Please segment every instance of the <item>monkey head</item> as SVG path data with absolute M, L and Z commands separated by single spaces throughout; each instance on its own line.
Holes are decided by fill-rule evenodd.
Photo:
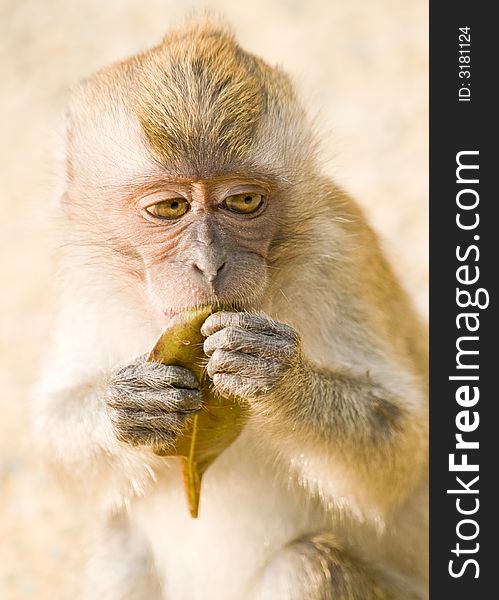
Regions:
M 154 312 L 167 318 L 186 306 L 209 303 L 258 310 L 283 255 L 283 246 L 291 248 L 298 231 L 303 235 L 305 225 L 314 213 L 310 181 L 315 173 L 313 137 L 288 77 L 240 48 L 224 27 L 202 20 L 170 33 L 158 47 L 103 70 L 83 83 L 75 93 L 69 110 L 67 145 L 67 190 L 63 202 L 81 242 L 106 256 L 113 268 L 125 270 L 140 283 Z

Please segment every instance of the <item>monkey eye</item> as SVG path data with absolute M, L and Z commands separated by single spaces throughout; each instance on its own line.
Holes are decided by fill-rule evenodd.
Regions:
M 186 199 L 181 197 L 164 200 L 149 206 L 145 209 L 148 213 L 157 218 L 164 219 L 175 219 L 181 217 L 189 210 L 190 206 Z
M 255 212 L 263 205 L 263 197 L 261 194 L 251 193 L 245 193 L 227 196 L 222 204 L 229 210 L 236 213 L 245 214 L 250 214 Z

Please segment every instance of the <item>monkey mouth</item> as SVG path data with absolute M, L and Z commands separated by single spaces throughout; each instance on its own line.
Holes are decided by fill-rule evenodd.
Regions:
M 236 301 L 218 299 L 216 300 L 203 302 L 181 306 L 168 307 L 163 310 L 164 314 L 167 319 L 171 319 L 178 314 L 187 310 L 194 310 L 204 308 L 209 306 L 214 312 L 223 311 L 238 312 L 245 311 L 256 310 L 256 307 L 238 300 Z

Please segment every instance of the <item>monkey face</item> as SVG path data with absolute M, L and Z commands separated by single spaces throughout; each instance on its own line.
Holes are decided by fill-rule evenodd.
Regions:
M 159 315 L 166 318 L 184 307 L 208 303 L 235 309 L 260 309 L 270 281 L 280 269 L 271 255 L 284 239 L 292 252 L 290 237 L 303 237 L 303 224 L 313 214 L 313 194 L 303 189 L 315 168 L 313 138 L 287 76 L 240 49 L 231 37 L 215 35 L 206 39 L 202 35 L 189 43 L 189 52 L 185 52 L 184 41 L 173 36 L 137 59 L 113 65 L 83 83 L 73 97 L 68 116 L 67 155 L 67 208 L 80 225 L 81 243 L 101 253 L 97 262 L 102 265 L 102 253 L 112 258 L 112 268 L 124 270 L 140 278 L 148 301 Z
M 71 138 L 70 175 L 66 197 L 68 210 L 81 225 L 82 243 L 111 258 L 111 269 L 129 272 L 140 280 L 148 302 L 163 326 L 172 315 L 184 308 L 206 304 L 227 308 L 260 310 L 271 279 L 279 271 L 274 259 L 276 249 L 295 211 L 296 189 L 268 168 L 240 163 L 233 168 L 214 163 L 211 169 L 198 173 L 181 166 L 174 167 L 158 158 L 147 145 L 141 130 L 125 108 L 110 115 L 103 112 L 97 115 L 79 112 L 72 117 L 80 121 Z
M 142 230 L 145 242 L 136 248 L 143 261 L 147 293 L 155 308 L 168 316 L 185 307 L 202 304 L 213 304 L 243 308 L 258 308 L 268 282 L 269 250 L 278 228 L 277 199 L 272 187 L 266 182 L 232 176 L 224 176 L 208 180 L 165 182 L 149 193 L 139 198 L 134 207 L 137 231 Z

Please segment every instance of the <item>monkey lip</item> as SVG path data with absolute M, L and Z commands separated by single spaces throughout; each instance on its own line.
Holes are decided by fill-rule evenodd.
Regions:
M 177 315 L 185 311 L 190 310 L 197 308 L 201 308 L 203 306 L 208 306 L 205 304 L 203 305 L 188 305 L 181 307 L 171 307 L 164 309 L 164 314 L 167 318 L 169 320 L 173 318 Z
M 232 302 L 228 301 L 224 302 L 219 300 L 219 301 L 199 303 L 200 304 L 170 307 L 164 308 L 163 311 L 164 315 L 169 319 L 173 318 L 178 314 L 184 311 L 208 306 L 212 307 L 214 311 L 219 311 L 223 310 L 236 311 L 246 310 L 250 307 L 244 307 L 238 302 Z

